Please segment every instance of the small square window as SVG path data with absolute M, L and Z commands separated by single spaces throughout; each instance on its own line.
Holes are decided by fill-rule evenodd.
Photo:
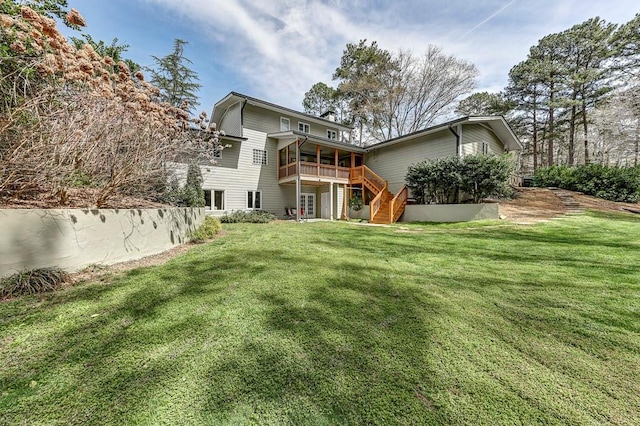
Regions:
M 263 150 L 255 149 L 253 149 L 253 164 L 256 165 L 267 165 L 267 151 Z
M 310 125 L 306 123 L 300 122 L 298 124 L 298 131 L 304 133 L 310 133 Z
M 290 122 L 289 118 L 281 117 L 280 120 L 280 131 L 289 131 L 290 129 Z
M 337 140 L 337 131 L 333 130 L 327 130 L 327 139 L 333 140 Z

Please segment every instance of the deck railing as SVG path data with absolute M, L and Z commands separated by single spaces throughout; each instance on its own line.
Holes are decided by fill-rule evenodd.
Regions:
M 349 179 L 350 173 L 350 168 L 331 165 L 307 162 L 300 162 L 300 175 L 304 177 L 318 177 L 335 178 L 343 180 Z M 297 170 L 297 162 L 279 167 L 279 179 L 281 179 L 292 176 L 296 176 Z

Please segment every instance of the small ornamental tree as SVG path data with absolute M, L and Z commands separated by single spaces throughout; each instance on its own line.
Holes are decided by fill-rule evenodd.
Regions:
M 188 167 L 185 187 L 183 189 L 183 198 L 182 200 L 184 205 L 190 207 L 204 207 L 205 203 L 205 197 L 203 187 L 202 189 L 203 180 L 200 168 L 198 164 L 194 162 L 191 162 Z
M 472 202 L 479 203 L 486 197 L 505 194 L 508 187 L 508 181 L 514 169 L 514 164 L 508 155 L 497 156 L 493 155 L 470 155 L 462 158 L 456 157 L 449 157 L 436 160 L 427 160 L 410 166 L 405 179 L 412 195 L 419 204 L 429 204 L 434 203 L 443 204 L 460 202 L 461 193 L 466 194 L 471 197 Z
M 89 42 L 75 47 L 59 32 L 53 19 L 27 6 L 0 9 L 10 13 L 0 13 L 0 71 L 0 198 L 25 199 L 41 198 L 54 205 L 66 205 L 71 192 L 81 185 L 96 207 L 102 207 L 116 194 L 156 198 L 159 182 L 166 181 L 167 162 L 176 160 L 186 152 L 212 157 L 221 135 L 206 119 L 205 113 L 193 121 L 185 110 L 158 101 L 159 89 L 145 81 L 142 72 L 132 72 L 124 61 L 116 62 L 113 57 L 100 55 Z M 73 8 L 65 18 L 70 25 L 84 25 L 84 19 Z M 202 131 L 190 131 L 192 121 L 199 125 Z M 37 4 L 64 3 L 56 0 L 48 0 Z
M 484 198 L 495 195 L 501 195 L 506 193 L 508 188 L 508 181 L 514 170 L 515 164 L 508 155 L 499 156 L 493 155 L 471 155 L 466 157 L 461 161 L 460 177 L 461 175 L 460 190 L 469 195 L 472 199 L 473 203 L 481 203 Z

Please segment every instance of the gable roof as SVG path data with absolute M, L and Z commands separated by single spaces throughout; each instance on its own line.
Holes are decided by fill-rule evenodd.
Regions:
M 422 136 L 446 130 L 460 124 L 484 124 L 490 127 L 493 132 L 502 140 L 507 150 L 512 151 L 517 151 L 522 150 L 523 146 L 503 116 L 467 116 L 421 130 L 394 138 L 366 147 L 367 152 L 399 143 L 406 142 Z
M 257 106 L 284 114 L 325 126 L 336 128 L 342 131 L 349 131 L 354 128 L 342 124 L 338 122 L 329 120 L 281 106 L 233 91 L 226 96 L 214 105 L 214 111 L 212 115 L 212 121 L 216 123 L 220 122 L 227 108 L 239 102 L 245 102 L 251 105 Z

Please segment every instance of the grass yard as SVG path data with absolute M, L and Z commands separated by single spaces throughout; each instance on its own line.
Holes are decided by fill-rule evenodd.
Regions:
M 157 267 L 141 269 L 46 295 L 0 303 L 0 424 L 405 424 L 640 424 L 640 217 L 591 213 L 533 226 L 518 226 L 495 222 L 458 225 L 412 225 L 383 228 L 341 223 L 276 223 L 265 225 L 227 225 L 226 235 Z

